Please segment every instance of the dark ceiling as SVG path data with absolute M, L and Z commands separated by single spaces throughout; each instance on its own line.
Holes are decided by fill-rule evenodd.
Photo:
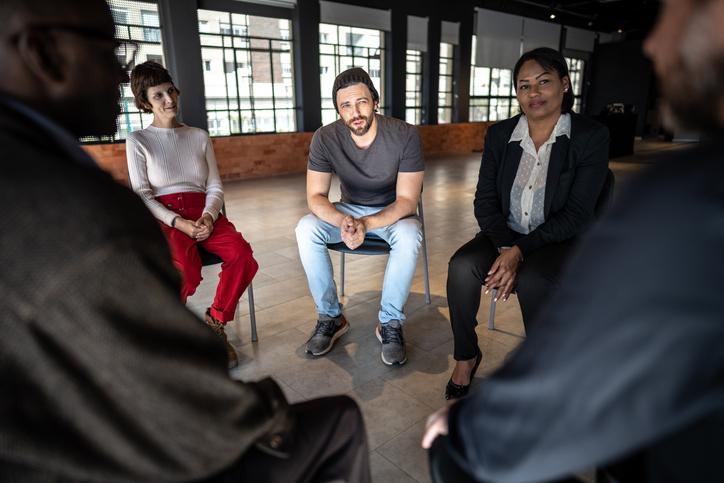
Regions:
M 602 32 L 615 32 L 620 30 L 629 38 L 641 38 L 645 36 L 655 21 L 660 3 L 660 0 L 559 0 L 555 1 L 537 0 L 475 0 L 476 6 L 554 22 Z M 551 19 L 551 15 L 555 15 L 555 19 Z

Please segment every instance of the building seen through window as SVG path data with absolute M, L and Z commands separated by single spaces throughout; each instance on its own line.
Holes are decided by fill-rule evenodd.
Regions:
M 422 52 L 417 50 L 407 50 L 406 53 L 406 105 L 405 118 L 407 123 L 414 124 L 420 124 L 422 121 L 422 116 L 423 56 Z
M 566 57 L 566 61 L 568 65 L 570 80 L 571 78 L 571 86 L 574 97 L 574 105 L 573 110 L 578 113 L 581 113 L 583 108 L 582 104 L 583 88 L 584 85 L 583 80 L 585 69 L 585 61 L 581 59 Z
M 454 48 L 453 44 L 442 42 L 440 43 L 439 66 L 438 112 L 438 122 L 439 124 L 452 122 L 453 112 L 453 88 L 454 84 L 453 80 Z
M 473 34 L 472 45 L 472 56 L 473 63 L 471 67 L 469 121 L 496 121 L 506 119 L 518 113 L 519 109 L 512 80 L 512 69 L 501 69 L 475 65 L 476 49 L 476 36 Z
M 386 110 L 384 99 L 384 35 L 382 31 L 322 23 L 320 27 L 320 78 L 322 123 L 327 124 L 336 120 L 337 116 L 331 96 L 335 78 L 340 73 L 352 67 L 360 67 L 368 72 L 372 81 L 380 95 L 380 112 L 384 114 Z
M 128 0 L 107 0 L 116 25 L 115 37 L 120 40 L 131 40 L 139 43 L 139 50 L 136 56 L 136 64 L 150 60 L 164 64 L 164 58 L 161 37 L 161 30 L 156 3 Z M 117 120 L 117 130 L 115 135 L 101 138 L 93 137 L 81 138 L 82 142 L 116 141 L 125 139 L 130 132 L 144 128 L 152 122 L 152 114 L 142 114 L 135 106 L 129 83 L 120 85 L 121 93 L 120 104 L 121 112 Z
M 296 106 L 294 94 L 291 24 L 289 20 L 206 10 L 198 10 L 208 128 L 211 136 L 250 133 L 275 132 L 291 132 L 296 130 Z
M 521 112 L 515 94 L 512 76 L 512 69 L 500 69 L 475 65 L 476 36 L 473 36 L 472 47 L 472 54 L 473 64 L 471 68 L 469 121 L 496 121 L 506 119 Z M 568 65 L 574 99 L 574 112 L 581 112 L 584 81 L 583 77 L 585 68 L 585 60 L 573 58 L 566 58 Z

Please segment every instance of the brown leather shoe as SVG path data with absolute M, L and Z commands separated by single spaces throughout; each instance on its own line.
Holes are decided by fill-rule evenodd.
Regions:
M 209 308 L 207 310 L 205 316 L 205 322 L 224 343 L 226 347 L 228 360 L 228 368 L 231 369 L 238 365 L 238 357 L 233 346 L 229 343 L 224 330 L 225 325 L 211 316 Z

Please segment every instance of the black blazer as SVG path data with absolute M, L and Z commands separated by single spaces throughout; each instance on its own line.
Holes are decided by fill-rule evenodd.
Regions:
M 553 146 L 548 169 L 544 206 L 545 222 L 527 235 L 522 235 L 510 229 L 507 225 L 510 209 L 510 194 L 523 151 L 519 142 L 508 142 L 521 116 L 519 115 L 491 126 L 487 130 L 474 205 L 474 212 L 482 233 L 486 235 L 496 247 L 518 245 L 524 256 L 545 245 L 562 241 L 578 236 L 594 218 L 594 209 L 607 175 L 609 134 L 607 128 L 599 123 L 575 113 L 571 113 L 571 137 L 559 136 Z

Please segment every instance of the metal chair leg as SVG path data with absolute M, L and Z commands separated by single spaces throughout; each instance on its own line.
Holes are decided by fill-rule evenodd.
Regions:
M 494 322 L 496 305 L 496 301 L 497 289 L 493 289 L 491 295 L 490 309 L 489 313 L 488 328 L 490 330 L 494 330 L 495 328 Z
M 345 294 L 344 283 L 345 285 L 345 254 L 344 252 L 340 252 L 340 278 L 341 294 L 342 298 Z
M 422 240 L 421 244 L 423 259 L 423 271 L 425 291 L 425 295 L 426 305 L 431 303 L 430 289 L 429 278 L 428 265 L 426 245 L 426 239 L 424 219 L 423 208 L 421 198 L 418 204 L 418 210 L 420 217 L 421 222 Z
M 258 340 L 256 323 L 255 314 L 255 308 L 253 290 L 253 286 L 251 282 L 247 289 L 247 293 L 249 305 L 249 310 L 251 330 L 251 338 L 252 342 L 257 342 Z

